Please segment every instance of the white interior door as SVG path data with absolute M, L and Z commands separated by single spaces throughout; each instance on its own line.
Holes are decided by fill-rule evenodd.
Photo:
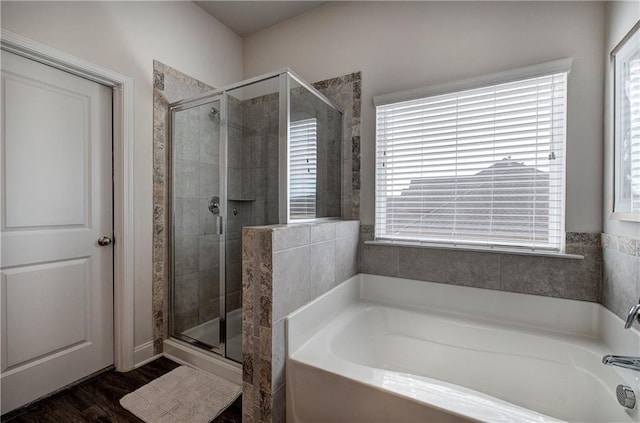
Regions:
M 98 239 L 103 236 L 111 238 L 113 233 L 112 200 L 112 93 L 110 88 L 16 55 L 2 51 L 0 183 L 0 270 L 1 274 L 0 309 L 0 407 L 3 414 L 90 374 L 113 364 L 113 245 L 99 246 Z

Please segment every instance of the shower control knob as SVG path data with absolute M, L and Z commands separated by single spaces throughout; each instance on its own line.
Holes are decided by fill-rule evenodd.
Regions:
M 104 236 L 101 236 L 98 240 L 98 244 L 101 246 L 108 246 L 112 244 L 112 239 L 108 237 Z

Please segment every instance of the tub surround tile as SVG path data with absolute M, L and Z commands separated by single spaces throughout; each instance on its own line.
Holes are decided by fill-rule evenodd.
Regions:
M 335 286 L 336 274 L 336 239 L 328 241 L 310 245 L 309 278 L 314 283 L 310 283 L 310 295 L 314 298 L 319 296 L 326 292 Z
M 336 232 L 335 237 L 338 238 L 349 237 L 353 237 L 357 238 L 359 235 L 359 221 L 355 220 L 351 220 L 349 221 L 340 221 L 335 224 L 335 228 Z
M 441 282 L 443 283 L 447 281 L 448 268 L 447 263 L 447 252 L 444 250 L 430 250 L 422 248 L 413 248 L 407 247 L 405 248 L 399 248 L 399 252 L 398 277 L 434 282 Z
M 256 404 L 257 400 L 254 386 L 251 383 L 243 382 L 242 389 L 242 422 L 252 422 L 256 421 L 254 418 L 254 406 L 247 407 L 243 404 Z
M 257 409 L 257 413 L 260 422 L 272 422 L 273 397 L 270 393 L 260 390 L 259 393 L 259 403 Z
M 358 272 L 358 246 L 359 244 L 357 236 L 348 236 L 335 239 L 335 276 L 332 288 L 336 286 L 341 282 L 350 278 Z
M 243 283 L 243 347 L 244 355 L 243 370 L 243 413 L 247 421 L 284 422 L 285 410 L 285 368 L 286 356 L 285 333 L 285 316 L 345 280 L 357 271 L 357 254 L 359 221 L 344 222 L 333 221 L 320 223 L 247 227 L 242 231 Z M 244 389 L 252 390 L 247 396 Z
M 372 241 L 374 238 L 374 225 L 368 225 L 364 224 L 360 226 L 360 240 L 363 241 Z
M 275 252 L 273 256 L 273 318 L 277 320 L 310 301 L 310 246 L 305 246 L 297 248 Z
M 610 249 L 617 250 L 617 241 L 618 237 L 619 236 L 610 234 L 604 233 L 602 235 L 602 247 L 605 249 Z
M 584 274 L 595 269 L 584 269 L 584 260 L 570 260 L 557 258 L 513 255 L 503 254 L 501 265 L 501 289 L 507 291 L 587 301 L 598 302 L 600 288 L 598 282 L 598 276 L 592 278 Z
M 618 247 L 619 251 L 625 254 L 633 256 L 638 256 L 639 254 L 637 248 L 637 240 L 631 238 L 623 237 L 618 237 Z
M 286 423 L 286 390 L 284 385 L 275 391 L 273 396 L 272 419 L 273 423 Z
M 360 272 L 365 273 L 387 276 L 397 276 L 399 267 L 399 247 L 391 246 L 386 246 L 367 244 L 363 244 L 360 246 L 362 250 L 360 262 Z
M 278 389 L 284 386 L 285 382 L 286 347 L 285 321 L 284 317 L 273 324 L 272 341 L 273 339 L 272 348 L 272 377 L 274 389 Z
M 580 232 L 566 232 L 566 245 L 571 245 L 576 244 L 584 246 L 593 246 L 600 247 L 602 240 L 602 234 L 598 232 L 594 233 Z
M 310 227 L 310 243 L 315 243 L 332 240 L 336 239 L 336 225 L 317 224 Z
M 638 257 L 629 255 L 612 249 L 605 249 L 603 253 L 604 255 L 604 284 L 603 301 L 604 305 L 621 318 L 625 318 L 630 307 L 637 303 L 639 297 L 637 287 L 638 261 Z
M 602 233 L 602 246 L 604 249 L 608 249 L 620 252 L 621 253 L 633 256 L 640 256 L 640 249 L 637 248 L 640 244 L 640 239 L 639 239 L 612 234 Z
M 573 259 L 499 253 L 454 250 L 423 247 L 393 246 L 365 244 L 374 239 L 374 225 L 362 225 L 360 232 L 360 253 L 359 272 L 467 286 L 596 302 L 600 302 L 602 297 L 602 253 L 599 244 L 602 237 L 598 233 L 568 233 L 567 238 L 567 249 L 576 254 L 584 255 L 584 259 Z
M 259 319 L 257 323 L 262 327 L 271 327 L 272 321 L 273 306 L 272 303 L 272 297 L 267 295 L 261 295 L 259 303 L 260 310 Z
M 626 318 L 629 309 L 639 301 L 640 297 L 640 249 L 638 249 L 640 239 L 625 237 L 617 235 L 604 233 L 602 237 L 603 257 L 603 305 L 623 320 Z M 640 330 L 640 325 L 637 321 L 633 326 Z
M 308 245 L 310 241 L 310 226 L 302 224 L 298 225 L 280 225 L 274 226 L 273 233 L 273 239 L 274 251 L 283 250 Z
M 463 251 L 448 251 L 446 259 L 447 261 L 447 271 L 446 282 L 452 284 L 482 288 L 493 289 L 500 289 L 500 270 L 501 254 L 479 253 Z

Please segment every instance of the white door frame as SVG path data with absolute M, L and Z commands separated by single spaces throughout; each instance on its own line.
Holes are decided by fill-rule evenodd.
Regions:
M 114 227 L 114 362 L 117 371 L 127 371 L 134 368 L 134 272 L 133 189 L 133 78 L 115 72 L 1 28 L 0 49 L 16 54 L 90 80 L 113 88 L 113 117 Z

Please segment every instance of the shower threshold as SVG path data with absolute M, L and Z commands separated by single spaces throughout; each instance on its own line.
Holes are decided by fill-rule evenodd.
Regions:
M 241 308 L 228 313 L 228 318 L 226 348 L 227 357 L 236 361 L 241 361 L 242 357 Z M 184 331 L 180 334 L 215 349 L 219 344 L 220 336 L 219 332 L 220 328 L 219 318 L 215 318 Z
M 226 352 L 228 359 L 205 348 L 205 344 L 213 348 L 218 346 L 219 340 L 219 318 L 210 320 L 183 332 L 182 335 L 195 341 L 194 343 L 176 338 L 170 338 L 164 341 L 164 355 L 179 362 L 186 363 L 222 377 L 232 382 L 240 384 L 242 383 L 242 337 L 242 309 L 237 309 L 227 313 L 227 335 Z
M 179 363 L 193 366 L 221 377 L 238 385 L 242 385 L 242 365 L 234 361 L 225 358 L 217 354 L 196 347 L 187 342 L 174 338 L 170 338 L 163 341 L 163 355 Z

